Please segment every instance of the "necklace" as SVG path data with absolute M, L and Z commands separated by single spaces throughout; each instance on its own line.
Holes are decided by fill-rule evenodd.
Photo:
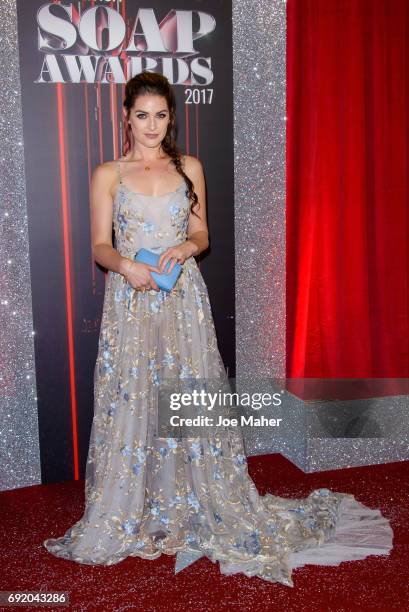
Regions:
M 151 169 L 150 166 L 146 166 L 144 167 L 145 171 L 147 171 Z

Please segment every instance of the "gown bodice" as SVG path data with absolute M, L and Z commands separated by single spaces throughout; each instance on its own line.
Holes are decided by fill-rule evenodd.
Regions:
M 142 247 L 159 253 L 167 248 L 183 242 L 187 239 L 187 230 L 190 211 L 190 200 L 186 194 L 187 188 L 184 180 L 175 190 L 158 196 L 148 195 L 130 190 L 123 182 L 119 183 L 114 201 L 113 216 L 116 244 L 116 248 L 122 256 L 133 258 L 136 252 Z

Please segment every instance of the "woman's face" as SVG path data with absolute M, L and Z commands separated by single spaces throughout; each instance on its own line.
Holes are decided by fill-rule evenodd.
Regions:
M 158 147 L 166 134 L 168 125 L 170 120 L 170 116 L 166 98 L 158 95 L 147 94 L 136 98 L 129 115 L 129 119 L 135 142 L 147 147 L 152 148 Z

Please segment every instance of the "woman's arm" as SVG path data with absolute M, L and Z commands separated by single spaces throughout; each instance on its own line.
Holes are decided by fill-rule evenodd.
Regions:
M 194 188 L 198 198 L 198 203 L 192 208 L 198 216 L 191 213 L 189 217 L 187 232 L 188 237 L 185 244 L 190 246 L 191 255 L 197 255 L 206 249 L 209 245 L 208 231 L 206 209 L 205 183 L 202 163 L 196 158 L 192 156 L 185 156 L 185 172 L 193 182 Z
M 95 261 L 105 268 L 121 274 L 125 274 L 131 265 L 132 260 L 121 256 L 119 252 L 112 246 L 112 227 L 113 201 L 111 193 L 111 187 L 114 182 L 116 170 L 114 164 L 106 163 L 96 167 L 92 175 L 90 189 L 91 236 L 92 250 Z

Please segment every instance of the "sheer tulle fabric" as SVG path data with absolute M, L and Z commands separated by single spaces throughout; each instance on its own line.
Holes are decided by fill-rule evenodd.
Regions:
M 207 289 L 195 259 L 191 257 L 184 264 L 183 271 L 171 293 L 151 291 L 143 293 L 134 291 L 120 274 L 109 271 L 107 280 L 94 380 L 95 407 L 86 470 L 86 503 L 83 517 L 61 537 L 48 539 L 43 543 L 51 554 L 81 563 L 112 565 L 131 555 L 153 560 L 163 553 L 172 555 L 180 551 L 199 551 L 214 562 L 218 561 L 223 574 L 241 573 L 293 586 L 292 570 L 305 564 L 336 565 L 343 561 L 387 554 L 392 547 L 392 529 L 379 510 L 367 508 L 350 495 L 323 489 L 315 490 L 306 499 L 285 499 L 269 494 L 260 497 L 248 473 L 242 437 L 238 430 L 197 438 L 154 438 L 157 413 L 157 388 L 162 380 L 170 378 L 227 378 L 218 347 Z M 153 197 L 133 192 L 121 183 L 115 199 L 113 217 L 117 248 L 122 255 L 132 257 L 141 246 L 159 252 L 186 239 L 189 204 L 183 185 L 171 193 Z

